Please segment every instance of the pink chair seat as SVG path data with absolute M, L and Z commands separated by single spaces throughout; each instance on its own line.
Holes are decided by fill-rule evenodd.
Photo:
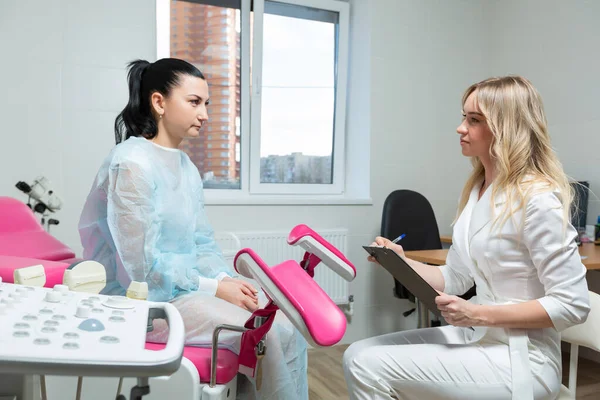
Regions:
M 34 258 L 52 261 L 61 261 L 75 258 L 74 252 L 61 242 L 44 230 L 32 211 L 27 205 L 20 201 L 13 198 L 0 196 L 0 255 L 5 255 Z
M 60 261 L 75 258 L 75 254 L 71 249 L 49 234 L 45 231 L 42 230 L 38 231 L 34 231 L 16 232 L 0 234 L 0 255 L 6 255 L 35 258 L 52 261 Z
M 10 283 L 14 283 L 14 272 L 16 269 L 39 265 L 43 265 L 45 270 L 46 280 L 45 287 L 53 287 L 58 284 L 62 284 L 64 272 L 71 264 L 69 263 L 43 260 L 32 258 L 10 256 L 0 255 L 0 276 L 3 282 Z
M 207 348 L 190 346 L 185 346 L 183 356 L 192 362 L 199 374 L 201 383 L 210 383 L 211 361 L 211 349 Z M 219 349 L 217 356 L 216 384 L 226 384 L 232 381 L 235 377 L 238 371 L 238 355 L 226 349 Z M 147 342 L 145 348 L 156 351 L 164 348 L 166 344 L 153 343 Z
M 289 260 L 274 266 L 270 267 L 251 249 L 246 248 L 239 251 L 234 262 L 237 271 L 249 277 L 246 271 L 242 272 L 238 268 L 238 258 L 244 254 L 248 255 L 262 270 L 272 282 L 287 298 L 303 320 L 310 335 L 318 346 L 331 346 L 339 342 L 343 337 L 346 327 L 346 319 L 342 311 L 313 279 L 302 269 L 296 261 Z M 281 299 L 273 299 L 278 306 L 284 311 Z M 266 287 L 262 281 L 261 286 Z
M 304 237 L 309 236 L 314 239 L 339 258 L 346 264 L 354 271 L 354 275 L 356 275 L 356 269 L 352 263 L 347 259 L 345 255 L 332 245 L 320 235 L 312 229 L 306 225 L 301 224 L 294 227 L 288 236 L 287 242 L 291 245 L 295 245 L 298 241 Z

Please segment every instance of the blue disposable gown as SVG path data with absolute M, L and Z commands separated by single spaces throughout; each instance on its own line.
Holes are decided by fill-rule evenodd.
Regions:
M 105 266 L 107 274 L 107 285 L 103 292 L 107 294 L 124 294 L 132 280 L 148 283 L 149 294 L 148 299 L 154 301 L 169 301 L 183 293 L 196 291 L 200 288 L 211 288 L 211 284 L 205 279 L 218 279 L 233 275 L 233 268 L 227 264 L 214 240 L 214 235 L 205 213 L 202 181 L 197 169 L 186 154 L 179 150 L 159 146 L 143 138 L 132 137 L 114 148 L 101 167 L 87 200 L 80 220 L 79 229 L 84 251 L 83 258 L 96 260 Z
M 132 137 L 114 148 L 101 166 L 85 204 L 80 220 L 79 229 L 84 251 L 84 258 L 98 261 L 106 267 L 107 283 L 103 294 L 124 294 L 132 280 L 148 283 L 150 301 L 170 301 L 179 311 L 185 323 L 187 345 L 210 346 L 212 330 L 219 324 L 243 325 L 250 316 L 249 312 L 214 296 L 219 279 L 236 274 L 225 260 L 214 239 L 214 234 L 205 213 L 202 181 L 197 169 L 185 153 L 176 149 L 165 148 L 143 138 Z M 262 389 L 257 391 L 254 379 L 240 381 L 238 398 L 267 400 L 308 400 L 307 363 L 307 348 L 305 340 L 281 312 L 266 337 L 267 353 L 263 361 L 264 372 Z M 155 321 L 155 328 L 148 340 L 165 342 L 169 328 L 160 321 Z M 239 353 L 240 335 L 224 334 L 220 345 Z M 261 306 L 267 301 L 260 296 Z

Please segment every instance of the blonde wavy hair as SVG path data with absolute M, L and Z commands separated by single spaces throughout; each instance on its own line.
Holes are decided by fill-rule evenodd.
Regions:
M 538 92 L 528 80 L 519 76 L 507 76 L 490 78 L 470 86 L 465 92 L 462 99 L 463 106 L 470 95 L 476 91 L 476 103 L 484 116 L 493 136 L 490 148 L 491 159 L 495 166 L 496 175 L 493 186 L 491 201 L 501 192 L 505 192 L 506 200 L 504 208 L 494 219 L 493 224 L 501 226 L 517 212 L 525 207 L 531 195 L 537 192 L 549 190 L 559 190 L 564 213 L 565 227 L 570 218 L 570 208 L 574 195 L 568 178 L 552 147 L 547 128 L 547 122 L 541 97 Z M 464 187 L 459 204 L 458 215 L 462 212 L 468 201 L 473 188 L 485 179 L 485 170 L 479 157 L 472 157 L 473 170 Z

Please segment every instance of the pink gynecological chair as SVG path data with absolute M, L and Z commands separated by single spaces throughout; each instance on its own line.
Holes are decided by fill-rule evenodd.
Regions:
M 298 225 L 288 234 L 288 244 L 300 247 L 306 251 L 302 261 L 287 260 L 272 266 L 264 262 L 256 252 L 248 248 L 239 251 L 234 260 L 234 267 L 240 275 L 255 280 L 270 300 L 266 306 L 253 313 L 243 327 L 223 325 L 215 329 L 211 348 L 185 346 L 181 369 L 170 377 L 152 383 L 153 393 L 147 399 L 158 399 L 169 394 L 179 399 L 224 400 L 235 399 L 238 372 L 253 377 L 258 381 L 270 378 L 262 375 L 257 360 L 264 355 L 264 337 L 269 330 L 277 312 L 282 311 L 312 347 L 323 347 L 335 345 L 343 338 L 346 328 L 346 318 L 343 312 L 313 279 L 315 267 L 321 262 L 347 281 L 352 281 L 356 275 L 355 267 L 339 250 L 306 225 Z M 218 349 L 218 335 L 224 330 L 236 331 L 242 334 L 240 354 L 236 355 L 228 349 Z M 147 343 L 147 348 L 161 349 L 164 345 Z

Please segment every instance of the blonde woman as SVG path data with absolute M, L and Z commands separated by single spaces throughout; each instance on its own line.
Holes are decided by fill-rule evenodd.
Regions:
M 572 196 L 568 180 L 551 146 L 540 95 L 529 81 L 520 76 L 487 79 L 468 88 L 463 97 L 463 120 L 457 130 L 463 155 L 472 158 L 474 169 L 463 190 L 453 234 L 453 243 L 445 265 L 437 268 L 408 259 L 409 264 L 441 294 L 435 300 L 449 326 L 394 333 L 354 343 L 344 354 L 344 370 L 351 399 L 513 399 L 524 400 L 557 398 L 561 382 L 560 331 L 585 321 L 589 312 L 588 287 L 575 240 L 577 233 L 568 221 Z M 375 243 L 389 247 L 405 258 L 402 247 L 378 236 Z M 465 293 L 475 282 L 478 296 L 471 302 L 455 296 Z

